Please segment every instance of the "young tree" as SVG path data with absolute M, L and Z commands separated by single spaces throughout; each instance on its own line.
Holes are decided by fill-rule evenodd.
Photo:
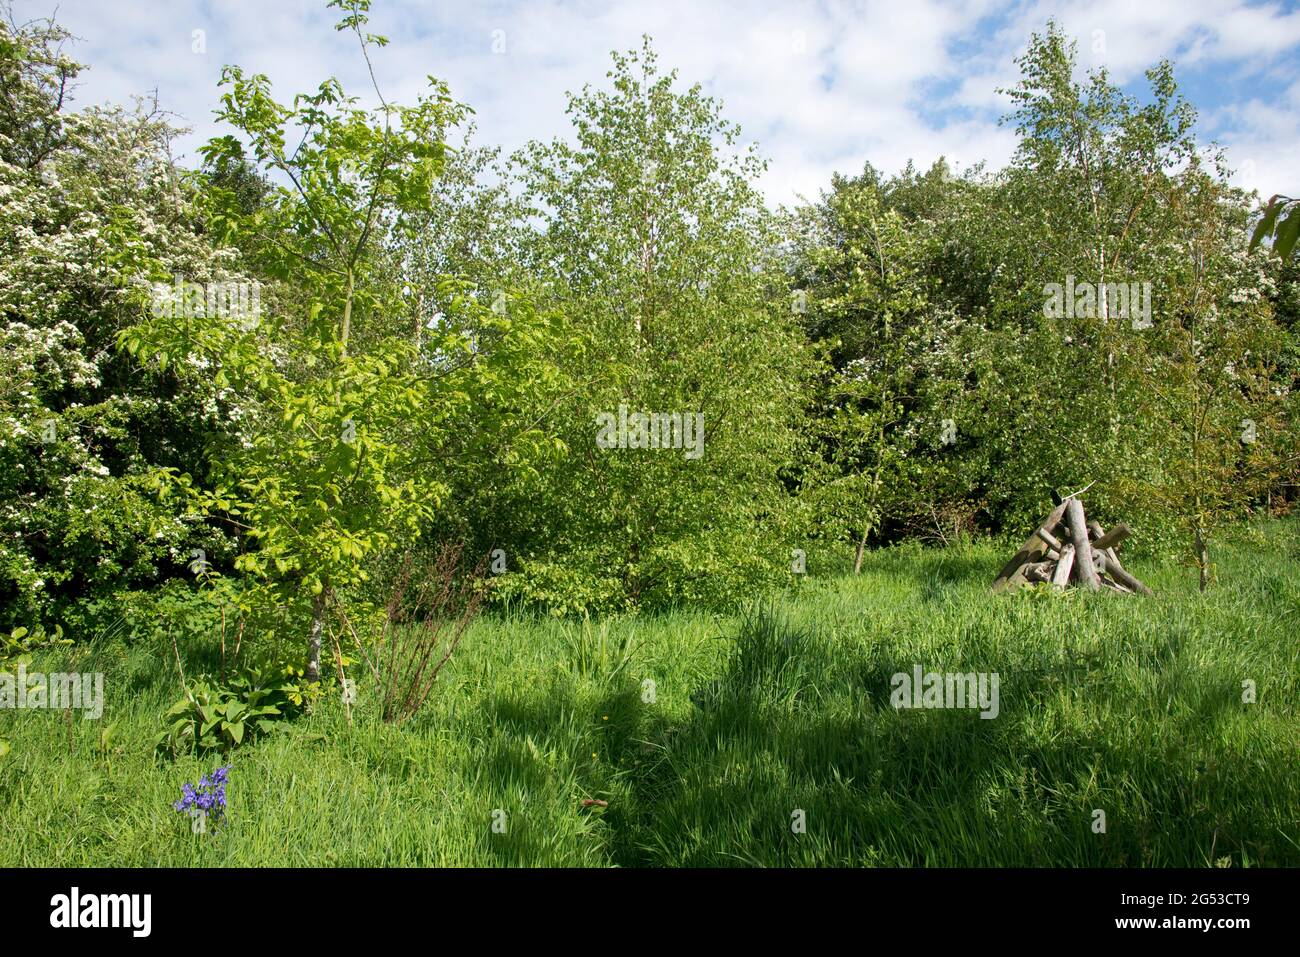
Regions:
M 376 108 L 364 109 L 331 78 L 286 106 L 273 99 L 267 78 L 225 68 L 222 118 L 240 133 L 214 139 L 202 152 L 217 171 L 250 164 L 270 185 L 258 203 L 241 202 L 241 193 L 206 182 L 213 197 L 208 217 L 220 239 L 236 245 L 257 273 L 279 282 L 257 322 L 203 310 L 161 310 L 122 337 L 129 351 L 167 362 L 201 356 L 216 383 L 229 386 L 256 407 L 239 444 L 224 449 L 213 489 L 196 489 L 185 473 L 175 479 L 198 514 L 217 516 L 239 529 L 246 546 L 235 566 L 257 585 L 242 601 L 261 610 L 308 610 L 306 678 L 317 682 L 329 599 L 342 604 L 363 597 L 373 561 L 414 541 L 445 499 L 448 486 L 428 454 L 481 395 L 504 390 L 527 356 L 517 347 L 474 356 L 469 330 L 491 325 L 507 336 L 527 326 L 532 311 L 497 317 L 448 278 L 441 321 L 415 334 L 401 296 L 402 277 L 388 269 L 387 248 L 415 231 L 434 200 L 433 186 L 447 159 L 446 131 L 465 114 L 437 80 L 413 107 L 389 103 L 376 85 Z M 333 0 L 345 15 L 337 28 L 355 33 L 364 58 L 387 41 L 365 32 L 366 0 Z
M 1288 461 L 1288 425 L 1279 362 L 1284 356 L 1285 333 L 1275 322 L 1266 292 L 1269 282 L 1263 257 L 1248 252 L 1245 203 L 1227 185 L 1226 170 L 1205 169 L 1196 161 L 1178 176 L 1167 196 L 1182 235 L 1181 253 L 1165 285 L 1167 300 L 1162 322 L 1144 341 L 1139 413 L 1159 423 L 1167 437 L 1142 458 L 1141 489 L 1183 529 L 1202 592 L 1213 579 L 1210 543 L 1212 531 L 1227 518 L 1241 515 L 1279 482 Z
M 1005 393 L 1010 405 L 997 416 L 1013 425 L 1032 461 L 1023 460 L 1016 472 L 1034 476 L 1047 487 L 1079 487 L 1098 479 L 1092 494 L 1102 508 L 1110 507 L 1114 490 L 1108 479 L 1152 440 L 1153 424 L 1135 416 L 1135 366 L 1144 333 L 1158 319 L 1171 239 L 1175 231 L 1166 199 L 1172 175 L 1195 156 L 1194 113 L 1178 94 L 1171 66 L 1165 61 L 1146 73 L 1152 95 L 1145 104 L 1122 92 L 1103 69 L 1090 72 L 1084 83 L 1074 80 L 1075 48 L 1052 22 L 1044 35 L 1034 35 L 1020 64 L 1023 78 L 1009 92 L 1015 107 L 1009 118 L 1020 135 L 1019 149 L 1000 192 L 1001 224 L 996 234 L 1005 247 L 1006 263 L 990 292 L 1002 318 L 996 325 L 1017 340 L 1013 354 L 1033 358 L 1024 368 L 1038 376 L 1013 375 L 1017 391 Z M 1072 300 L 1073 308 L 1057 308 L 1046 290 L 1074 286 L 1093 291 Z M 1147 299 L 1120 306 L 1115 286 L 1149 292 Z
M 565 366 L 569 390 L 558 408 L 557 431 L 566 453 L 562 467 L 544 473 L 538 489 L 518 489 L 511 535 L 524 552 L 525 574 L 516 580 L 520 595 L 568 607 L 732 600 L 756 580 L 772 580 L 790 567 L 781 471 L 791 460 L 806 378 L 805 348 L 789 302 L 768 301 L 775 278 L 772 223 L 753 184 L 763 165 L 697 85 L 679 92 L 674 73 L 660 74 L 648 38 L 641 51 L 615 55 L 609 90 L 586 89 L 569 100 L 575 141 L 531 145 L 515 157 L 532 227 L 520 239 L 521 259 L 588 344 L 585 354 Z M 699 449 L 608 448 L 600 445 L 602 413 L 622 422 L 623 414 L 674 414 L 686 421 L 703 416 Z M 626 445 L 636 446 L 639 432 L 634 418 Z

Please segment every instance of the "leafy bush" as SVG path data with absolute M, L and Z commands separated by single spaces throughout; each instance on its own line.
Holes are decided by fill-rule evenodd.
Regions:
M 17 627 L 7 634 L 0 632 L 0 671 L 6 672 L 19 666 L 30 664 L 32 652 L 60 645 L 70 645 L 73 641 L 63 637 L 62 627 L 56 625 L 49 635 L 38 625 L 33 633 L 24 627 Z
M 303 670 L 290 664 L 279 664 L 238 676 L 223 684 L 208 675 L 199 676 L 186 689 L 186 696 L 167 712 L 168 727 L 156 739 L 156 748 L 173 755 L 187 751 L 229 750 L 253 738 L 282 730 L 284 724 L 300 713 L 322 693 L 320 684 L 310 685 L 303 680 Z

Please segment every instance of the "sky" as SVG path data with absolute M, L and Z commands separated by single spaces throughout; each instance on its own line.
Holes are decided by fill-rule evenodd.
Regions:
M 996 169 L 1008 162 L 1015 148 L 1014 132 L 998 123 L 1009 101 L 996 91 L 1017 81 L 1015 59 L 1052 17 L 1078 42 L 1079 71 L 1104 66 L 1130 94 L 1145 94 L 1144 71 L 1164 57 L 1173 61 L 1181 89 L 1199 112 L 1198 141 L 1224 146 L 1237 184 L 1262 193 L 1300 194 L 1300 13 L 1296 1 L 1190 0 L 1019 0 L 870 0 L 863 2 L 775 0 L 373 0 L 369 30 L 391 40 L 376 56 L 377 79 L 389 101 L 413 102 L 431 74 L 449 83 L 454 97 L 474 108 L 478 143 L 513 150 L 529 140 L 567 136 L 566 92 L 605 82 L 610 51 L 639 48 L 642 34 L 651 35 L 662 68 L 676 68 L 684 84 L 700 83 L 770 162 L 760 187 L 772 205 L 816 197 L 834 172 L 855 173 L 867 162 L 888 175 L 910 160 L 923 169 L 942 155 L 960 169 L 981 161 Z M 179 144 L 190 163 L 199 144 L 224 130 L 212 116 L 224 63 L 269 75 L 278 99 L 313 90 L 331 74 L 359 96 L 370 87 L 354 36 L 333 30 L 340 14 L 313 0 L 14 0 L 18 21 L 52 15 L 78 38 L 68 52 L 88 66 L 75 96 L 82 105 L 119 102 L 156 90 L 161 105 L 194 131 Z

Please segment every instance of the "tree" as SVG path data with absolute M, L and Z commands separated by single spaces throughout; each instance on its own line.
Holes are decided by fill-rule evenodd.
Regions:
M 249 165 L 270 184 L 260 203 L 247 204 L 236 190 L 210 187 L 208 218 L 217 237 L 239 248 L 250 267 L 274 282 L 261 315 L 229 316 L 218 310 L 156 310 L 121 339 L 128 350 L 163 364 L 199 356 L 219 385 L 229 386 L 255 409 L 237 443 L 223 449 L 213 488 L 200 489 L 179 469 L 172 487 L 182 491 L 197 515 L 215 516 L 239 530 L 243 549 L 234 567 L 252 584 L 239 599 L 246 609 L 308 614 L 306 678 L 319 680 L 322 639 L 329 605 L 363 600 L 375 561 L 417 539 L 448 492 L 441 472 L 428 461 L 428 452 L 477 399 L 523 372 L 518 348 L 475 357 L 470 334 L 473 328 L 523 329 L 533 313 L 523 309 L 513 318 L 495 316 L 450 278 L 438 284 L 445 301 L 440 322 L 418 332 L 394 318 L 407 312 L 400 295 L 402 277 L 387 270 L 386 249 L 415 229 L 433 202 L 433 185 L 446 160 L 445 130 L 464 115 L 441 83 L 430 78 L 430 92 L 409 107 L 389 103 L 376 86 L 377 108 L 365 110 L 331 78 L 286 106 L 273 99 L 267 79 L 229 66 L 223 73 L 222 117 L 248 140 L 250 154 L 235 134 L 219 137 L 202 149 L 209 166 L 219 171 Z M 345 15 L 337 27 L 355 33 L 365 59 L 386 40 L 364 32 L 368 4 L 362 0 L 334 0 Z
M 1210 546 L 1211 532 L 1228 517 L 1239 516 L 1277 484 L 1288 460 L 1288 427 L 1279 361 L 1284 353 L 1285 333 L 1273 320 L 1264 262 L 1247 251 L 1245 206 L 1227 185 L 1225 172 L 1205 170 L 1197 161 L 1179 175 L 1168 197 L 1184 238 L 1183 253 L 1166 285 L 1165 321 L 1144 341 L 1141 415 L 1159 421 L 1167 436 L 1143 474 L 1143 491 L 1184 528 L 1202 592 L 1214 578 Z
M 817 406 L 828 414 L 812 416 L 813 442 L 819 461 L 804 479 L 802 493 L 833 536 L 851 535 L 856 544 L 854 572 L 859 573 L 869 537 L 879 529 L 888 503 L 900 503 L 909 457 L 919 449 L 927 432 L 935 446 L 945 439 L 943 418 L 932 422 L 920 394 L 925 384 L 927 361 L 941 320 L 930 304 L 932 280 L 922 273 L 924 236 L 908 224 L 898 209 L 888 208 L 879 179 L 869 167 L 860 178 L 835 177 L 819 205 L 801 210 L 796 218 L 792 267 L 800 296 L 807 298 L 806 323 L 810 335 L 829 350 L 830 362 Z
M 698 85 L 679 92 L 674 73 L 660 74 L 648 38 L 641 51 L 614 55 L 609 90 L 585 88 L 568 103 L 576 140 L 531 145 L 514 158 L 531 225 L 519 238 L 521 260 L 587 344 L 584 352 L 563 367 L 568 383 L 553 420 L 564 451 L 563 465 L 541 475 L 538 485 L 512 489 L 508 537 L 522 554 L 523 573 L 513 581 L 516 596 L 570 609 L 733 600 L 755 581 L 778 579 L 789 567 L 788 504 L 780 473 L 793 459 L 794 422 L 806 388 L 805 348 L 789 300 L 771 302 L 771 289 L 783 287 L 772 258 L 774 227 L 753 184 L 763 165 Z M 641 414 L 673 415 L 683 427 L 702 420 L 703 433 L 690 437 L 699 448 L 637 448 L 647 436 Z M 628 416 L 627 443 L 602 444 L 601 421 L 621 429 Z
M 155 261 L 165 273 L 222 280 L 230 274 L 208 241 L 192 195 L 175 174 L 168 144 L 177 133 L 151 102 L 126 108 L 71 109 L 69 89 L 80 68 L 60 52 L 67 33 L 45 20 L 21 25 L 0 23 L 0 300 L 0 627 L 61 624 L 78 638 L 113 618 L 112 597 L 121 590 L 148 587 L 183 569 L 197 547 L 218 563 L 228 557 L 233 542 L 218 530 L 188 521 L 154 495 L 158 468 L 186 465 L 202 479 L 208 470 L 205 447 L 232 433 L 239 410 L 203 371 L 188 364 L 150 369 L 113 349 L 117 334 L 136 320 L 132 250 Z

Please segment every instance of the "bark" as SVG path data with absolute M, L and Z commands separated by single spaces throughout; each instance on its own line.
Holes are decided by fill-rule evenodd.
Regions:
M 1052 580 L 1053 585 L 1062 589 L 1067 587 L 1075 559 L 1074 545 L 1067 544 L 1062 547 L 1061 557 L 1057 564 Z
M 1072 497 L 1066 501 L 1066 517 L 1076 558 L 1074 569 L 1078 581 L 1091 591 L 1098 591 L 1102 585 L 1094 564 L 1093 552 L 1089 538 L 1084 510 L 1080 500 Z
M 868 535 L 868 530 L 864 530 L 857 546 L 854 565 L 854 574 L 855 576 L 860 574 L 862 564 L 864 559 L 865 545 Z
M 305 670 L 305 681 L 311 685 L 320 681 L 322 636 L 324 628 L 325 608 L 324 590 L 320 594 L 313 596 L 312 607 L 312 618 L 309 636 L 307 666 Z

